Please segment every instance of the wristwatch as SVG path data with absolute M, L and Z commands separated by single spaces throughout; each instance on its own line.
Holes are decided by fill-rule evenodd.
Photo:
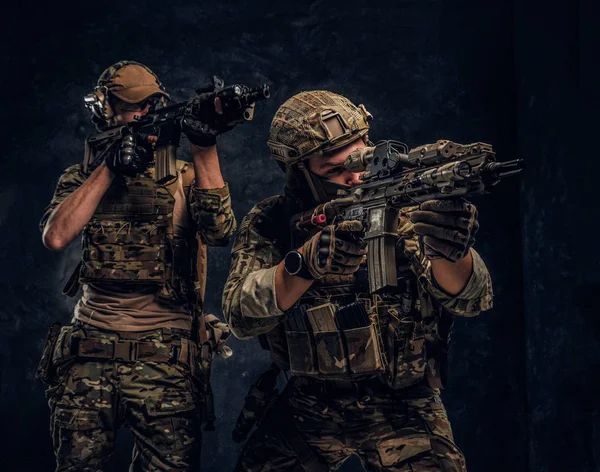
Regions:
M 297 276 L 303 278 L 307 280 L 313 280 L 315 279 L 310 273 L 306 265 L 302 254 L 295 250 L 294 250 L 287 253 L 284 259 L 284 267 L 286 271 L 289 275 Z

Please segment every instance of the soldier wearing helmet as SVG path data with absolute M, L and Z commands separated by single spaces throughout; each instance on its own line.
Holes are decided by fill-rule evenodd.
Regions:
M 62 251 L 82 232 L 82 257 L 65 291 L 74 296 L 81 285 L 82 295 L 76 305 L 71 324 L 51 330 L 40 365 L 40 374 L 50 385 L 47 394 L 51 411 L 51 429 L 58 470 L 104 470 L 114 448 L 116 432 L 125 424 L 133 431 L 134 443 L 131 470 L 197 470 L 199 466 L 201 413 L 205 390 L 199 365 L 199 336 L 195 333 L 210 330 L 201 311 L 206 277 L 206 245 L 225 246 L 236 225 L 231 208 L 228 187 L 221 174 L 214 137 L 184 128 L 191 143 L 192 163 L 177 161 L 177 177 L 163 184 L 155 183 L 153 137 L 126 136 L 105 152 L 106 158 L 95 166 L 72 165 L 61 175 L 53 198 L 40 221 L 44 244 L 51 250 Z M 97 128 L 104 130 L 132 122 L 170 98 L 155 74 L 143 64 L 123 60 L 105 70 L 93 92 L 85 98 Z M 222 331 L 227 327 L 213 319 Z M 91 149 L 97 155 L 106 149 Z
M 258 336 L 262 346 L 269 349 L 275 366 L 293 374 L 275 404 L 266 412 L 253 412 L 261 421 L 241 452 L 236 471 L 308 470 L 323 471 L 337 469 L 351 454 L 357 454 L 368 470 L 466 471 L 465 460 L 455 441 L 439 394 L 445 379 L 446 356 L 453 316 L 474 316 L 492 306 L 491 279 L 484 263 L 473 247 L 473 235 L 478 228 L 476 208 L 467 202 L 429 201 L 399 217 L 398 234 L 399 287 L 384 293 L 370 294 L 364 277 L 365 229 L 360 221 L 346 221 L 314 230 L 307 240 L 297 242 L 289 225 L 291 215 L 340 196 L 360 181 L 360 174 L 348 171 L 343 164 L 350 151 L 367 146 L 370 114 L 344 97 L 328 91 L 310 91 L 297 94 L 283 104 L 273 118 L 268 144 L 272 155 L 287 174 L 284 193 L 259 202 L 243 220 L 232 251 L 232 262 L 223 297 L 224 312 L 234 335 L 241 339 Z M 423 241 L 443 254 L 453 254 L 445 260 L 424 254 Z M 250 394 L 258 398 L 257 388 L 265 384 L 257 383 Z

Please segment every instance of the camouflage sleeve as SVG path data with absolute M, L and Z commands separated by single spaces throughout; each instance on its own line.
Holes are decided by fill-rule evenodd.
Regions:
M 40 230 L 42 233 L 51 214 L 62 202 L 85 182 L 86 177 L 82 172 L 80 163 L 66 169 L 60 177 L 50 204 L 45 209 L 39 224 Z
M 440 288 L 433 277 L 430 261 L 423 256 L 420 263 L 414 264 L 420 266 L 418 277 L 420 285 L 425 289 L 449 311 L 457 316 L 472 317 L 477 316 L 480 312 L 492 308 L 493 304 L 493 295 L 491 278 L 486 266 L 479 254 L 471 247 L 471 252 L 473 260 L 473 271 L 471 276 L 466 285 L 461 292 L 455 295 L 450 295 Z
M 230 270 L 223 294 L 223 311 L 234 335 L 241 340 L 268 332 L 283 320 L 285 314 L 277 307 L 274 280 L 276 267 L 282 259 L 282 254 L 273 241 L 261 234 L 261 227 L 272 222 L 267 223 L 265 213 L 273 199 L 269 199 L 256 205 L 242 222 L 232 250 L 232 258 Z
M 205 244 L 215 246 L 226 246 L 229 242 L 231 236 L 236 228 L 236 221 L 231 206 L 231 200 L 227 182 L 224 187 L 213 189 L 203 189 L 197 188 L 193 183 L 190 187 L 189 202 L 191 215 L 196 224 L 200 236 Z
M 484 262 L 478 253 L 471 247 L 471 253 L 473 260 L 473 269 L 472 274 L 466 285 L 461 292 L 455 295 L 450 295 L 440 288 L 433 275 L 430 261 L 420 251 L 417 238 L 412 228 L 412 224 L 407 217 L 400 216 L 399 232 L 404 243 L 404 251 L 409 257 L 411 261 L 411 269 L 417 276 L 421 289 L 425 290 L 450 312 L 457 316 L 472 317 L 476 316 L 481 312 L 493 307 L 493 294 L 491 277 Z

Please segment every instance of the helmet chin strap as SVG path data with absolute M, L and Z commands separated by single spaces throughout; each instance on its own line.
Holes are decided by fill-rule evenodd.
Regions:
M 304 163 L 298 163 L 298 167 L 303 173 L 311 191 L 315 204 L 325 203 L 331 200 L 339 197 L 348 195 L 352 186 L 331 181 L 310 171 Z

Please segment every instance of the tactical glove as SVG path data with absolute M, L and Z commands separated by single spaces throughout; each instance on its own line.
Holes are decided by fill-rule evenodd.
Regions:
M 335 225 L 329 225 L 324 228 L 305 243 L 302 248 L 303 258 L 312 276 L 317 279 L 321 278 L 327 275 L 347 275 L 356 272 L 366 252 L 366 244 L 363 240 L 364 230 L 362 223 L 356 220 L 348 220 Z
M 217 316 L 210 314 L 205 314 L 205 324 L 208 337 L 207 342 L 210 347 L 210 352 L 214 353 L 220 357 L 227 358 L 232 355 L 232 349 L 228 346 L 226 344 L 231 335 L 231 331 L 229 325 L 221 320 Z
M 235 125 L 228 123 L 224 115 L 218 113 L 215 109 L 214 94 L 207 93 L 197 95 L 191 100 L 186 112 L 182 121 L 182 130 L 187 136 L 190 142 L 198 146 L 205 147 L 216 145 L 216 136 L 234 128 Z
M 146 170 L 148 166 L 153 159 L 153 146 L 148 142 L 148 138 L 136 137 L 131 134 L 124 137 L 116 151 L 108 155 L 106 159 L 106 164 L 109 169 L 115 173 L 125 175 L 131 177 Z
M 419 208 L 410 214 L 410 218 L 414 226 L 414 231 L 419 237 L 419 242 L 422 252 L 430 259 L 436 259 L 443 258 L 452 262 L 456 262 L 466 256 L 475 241 L 474 236 L 479 227 L 476 207 L 467 201 L 461 200 L 432 200 L 422 203 Z

